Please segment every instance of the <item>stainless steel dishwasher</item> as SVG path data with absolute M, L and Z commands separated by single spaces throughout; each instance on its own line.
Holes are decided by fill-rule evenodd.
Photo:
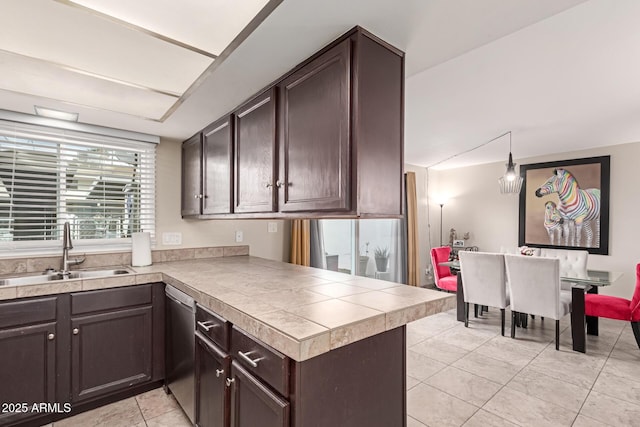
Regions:
M 166 365 L 165 380 L 166 386 L 174 396 L 192 423 L 194 422 L 195 404 L 195 374 L 194 370 L 195 348 L 195 300 L 172 286 L 167 285 L 165 289 L 166 299 Z

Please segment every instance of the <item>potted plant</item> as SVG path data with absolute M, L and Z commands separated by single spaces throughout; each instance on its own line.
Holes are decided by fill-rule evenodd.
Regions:
M 374 251 L 374 255 L 376 266 L 377 272 L 386 272 L 387 270 L 389 254 L 389 249 L 385 247 L 385 248 L 376 247 Z

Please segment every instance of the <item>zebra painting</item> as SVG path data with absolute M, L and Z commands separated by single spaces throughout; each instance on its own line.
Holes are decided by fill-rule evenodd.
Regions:
M 587 189 L 580 189 L 577 181 L 573 175 L 567 170 L 558 168 L 554 170 L 554 174 L 540 187 L 535 192 L 536 197 L 542 197 L 554 193 L 558 194 L 559 201 L 558 212 L 565 221 L 570 221 L 574 224 L 574 229 L 572 241 L 572 246 L 580 246 L 583 227 L 586 235 L 586 246 L 591 247 L 593 240 L 593 231 L 591 227 L 591 222 L 595 222 L 596 226 L 596 246 L 599 246 L 600 214 L 600 189 L 595 188 Z

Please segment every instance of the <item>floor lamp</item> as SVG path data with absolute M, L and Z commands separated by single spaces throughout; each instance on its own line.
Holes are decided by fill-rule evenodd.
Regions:
M 443 242 L 443 209 L 444 203 L 440 203 L 441 212 L 440 217 L 440 246 L 442 246 Z

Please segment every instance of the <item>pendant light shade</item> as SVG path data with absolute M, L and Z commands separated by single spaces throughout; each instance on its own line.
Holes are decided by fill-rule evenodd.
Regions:
M 512 132 L 508 131 L 509 136 L 510 148 L 508 162 L 506 165 L 507 168 L 504 175 L 498 179 L 501 194 L 519 194 L 523 182 L 523 178 L 516 172 L 515 167 L 516 165 L 513 161 L 511 150 L 511 133 Z

